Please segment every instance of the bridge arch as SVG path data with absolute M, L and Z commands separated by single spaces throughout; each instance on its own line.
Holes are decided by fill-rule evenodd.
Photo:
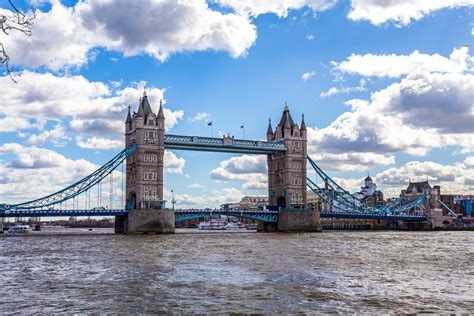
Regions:
M 277 207 L 281 208 L 285 208 L 286 206 L 286 198 L 284 196 L 280 196 L 279 198 L 278 196 L 277 203 Z

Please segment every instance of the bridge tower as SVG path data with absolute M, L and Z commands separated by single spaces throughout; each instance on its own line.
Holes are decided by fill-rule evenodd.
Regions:
M 131 115 L 130 109 L 126 120 L 125 135 L 126 146 L 130 147 L 133 143 L 137 143 L 137 149 L 128 157 L 126 165 L 126 187 L 127 209 L 159 209 L 163 208 L 163 172 L 165 119 L 161 100 L 157 116 L 151 108 L 145 91 L 140 101 L 138 111 Z
M 165 210 L 165 202 L 163 198 L 164 139 L 165 127 L 165 118 L 161 99 L 157 115 L 153 112 L 145 90 L 140 100 L 138 110 L 132 114 L 129 109 L 125 125 L 125 143 L 128 149 L 134 142 L 138 148 L 127 158 L 126 165 L 126 207 L 129 211 L 128 216 L 123 218 L 116 218 L 116 231 L 126 233 L 174 233 L 174 212 Z
M 300 127 L 294 122 L 286 103 L 279 123 L 273 132 L 270 121 L 267 132 L 267 141 L 284 141 L 287 148 L 286 152 L 269 155 L 267 159 L 268 173 L 269 205 L 284 208 L 293 208 L 304 209 L 306 205 L 307 192 L 306 183 L 307 138 L 307 132 L 303 115 Z
M 300 127 L 294 122 L 286 103 L 285 105 L 282 116 L 274 132 L 270 121 L 267 131 L 267 141 L 283 141 L 286 145 L 287 151 L 268 155 L 267 159 L 268 173 L 269 205 L 278 207 L 279 211 L 277 225 L 262 224 L 259 230 L 298 231 L 321 231 L 321 227 L 319 210 L 310 210 L 306 208 L 307 204 L 307 184 L 306 179 L 307 173 L 306 169 L 307 155 L 307 131 L 303 115 Z

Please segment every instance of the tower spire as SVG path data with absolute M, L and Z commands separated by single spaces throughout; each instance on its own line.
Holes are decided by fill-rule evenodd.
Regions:
M 302 114 L 302 120 L 300 130 L 304 131 L 305 129 L 306 131 L 306 127 L 304 118 L 304 114 Z
M 272 134 L 273 134 L 273 131 L 271 123 L 271 118 L 269 118 L 269 122 L 267 130 L 267 135 Z
M 132 119 L 131 121 L 131 113 L 130 111 L 131 107 L 129 103 L 128 108 L 128 112 L 126 120 L 126 123 L 131 123 Z
M 143 100 L 145 99 L 140 99 L 139 107 L 137 112 L 137 116 L 141 117 L 145 117 L 144 109 L 143 104 L 144 103 Z
M 164 100 L 160 99 L 160 104 L 158 113 L 158 117 L 159 119 L 163 119 L 165 118 L 163 110 L 163 101 Z

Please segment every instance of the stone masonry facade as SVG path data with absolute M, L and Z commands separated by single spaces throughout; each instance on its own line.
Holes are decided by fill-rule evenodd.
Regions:
M 165 125 L 165 119 L 161 100 L 157 115 L 153 112 L 147 98 L 146 91 L 143 95 L 139 103 L 138 111 L 131 114 L 129 109 L 128 115 L 125 124 L 125 140 L 127 148 L 136 142 L 137 146 L 137 150 L 128 157 L 126 163 L 126 191 L 127 209 L 160 209 L 164 208 L 163 197 L 164 139 Z
M 307 138 L 307 132 L 303 115 L 301 125 L 301 127 L 294 123 L 287 105 L 285 105 L 283 113 L 279 123 L 273 131 L 270 121 L 267 132 L 267 141 L 284 141 L 287 147 L 287 152 L 274 154 L 267 157 L 268 175 L 269 205 L 284 208 L 297 208 L 301 209 L 306 208 L 307 195 L 306 182 Z

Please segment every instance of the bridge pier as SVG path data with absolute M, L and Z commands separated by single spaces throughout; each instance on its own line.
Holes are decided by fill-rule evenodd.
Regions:
M 276 232 L 277 230 L 277 223 L 266 222 L 262 222 L 260 220 L 257 224 L 257 231 L 260 232 Z
M 278 223 L 277 227 L 278 231 L 283 232 L 321 232 L 322 230 L 320 218 L 320 212 L 316 210 L 304 209 L 285 209 L 279 211 L 278 216 Z
M 278 219 L 277 223 L 259 222 L 257 229 L 258 232 L 321 232 L 322 228 L 320 218 L 320 213 L 318 210 L 302 209 L 286 209 L 278 211 Z
M 161 210 L 157 209 L 141 210 L 135 209 L 137 210 L 130 210 L 127 216 L 117 216 L 115 224 L 115 233 L 130 234 L 175 234 L 175 212 L 172 210 Z

